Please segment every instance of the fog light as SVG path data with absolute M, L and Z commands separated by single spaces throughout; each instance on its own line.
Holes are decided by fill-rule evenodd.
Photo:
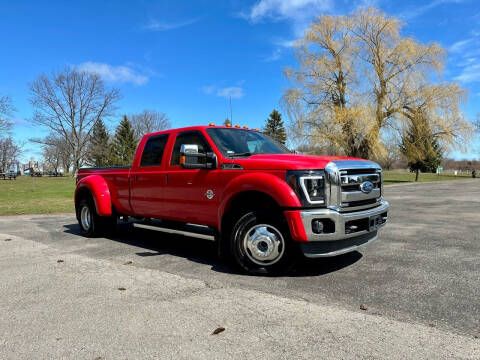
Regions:
M 355 232 L 358 230 L 358 226 L 354 225 L 348 225 L 350 226 L 346 226 L 346 228 L 345 233 L 348 234 Z
M 324 225 L 322 221 L 317 219 L 312 221 L 312 228 L 313 232 L 318 234 L 323 233 L 324 227 Z
M 318 234 L 330 234 L 335 233 L 335 222 L 328 218 L 324 218 L 322 219 L 313 219 L 311 223 L 312 231 L 313 233 Z

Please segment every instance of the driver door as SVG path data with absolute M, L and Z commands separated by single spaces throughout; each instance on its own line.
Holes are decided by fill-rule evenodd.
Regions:
M 166 182 L 164 188 L 163 204 L 167 217 L 172 220 L 215 226 L 217 222 L 217 212 L 218 202 L 217 185 L 219 173 L 218 169 L 185 169 L 180 166 L 180 150 L 182 145 L 197 145 L 199 154 L 213 151 L 204 136 L 200 131 L 187 131 L 178 133 L 172 150 L 172 155 L 166 171 Z M 206 161 L 206 158 L 199 158 L 198 161 Z

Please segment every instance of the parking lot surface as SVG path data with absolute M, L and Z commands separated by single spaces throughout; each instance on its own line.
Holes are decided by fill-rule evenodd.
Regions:
M 81 237 L 73 214 L 0 217 L 0 358 L 10 359 L 63 358 L 102 359 L 173 358 L 375 358 L 480 358 L 480 180 L 458 181 L 401 185 L 386 188 L 386 199 L 390 201 L 389 223 L 380 233 L 379 240 L 361 251 L 329 259 L 305 260 L 286 276 L 272 278 L 248 276 L 237 273 L 232 267 L 216 259 L 214 246 L 207 241 L 164 234 L 121 224 L 116 237 L 91 239 Z M 210 335 L 219 326 L 226 330 L 216 335 Z M 364 303 L 368 310 L 359 309 Z

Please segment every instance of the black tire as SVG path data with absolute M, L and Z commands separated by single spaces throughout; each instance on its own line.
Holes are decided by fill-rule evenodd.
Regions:
M 92 199 L 84 199 L 79 202 L 77 209 L 77 217 L 81 232 L 84 236 L 89 237 L 95 237 L 103 235 L 107 235 L 112 233 L 116 230 L 117 220 L 116 216 L 101 217 L 97 214 L 95 206 Z
M 264 211 L 252 211 L 240 217 L 235 224 L 231 233 L 230 238 L 231 253 L 236 262 L 242 270 L 250 274 L 278 275 L 285 273 L 291 269 L 294 264 L 298 254 L 298 247 L 291 239 L 287 224 L 281 214 L 273 213 L 268 213 Z

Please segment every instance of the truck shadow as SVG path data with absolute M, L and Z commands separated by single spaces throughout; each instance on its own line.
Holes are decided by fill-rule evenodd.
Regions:
M 140 249 L 134 253 L 140 257 L 147 257 L 169 255 L 185 258 L 190 261 L 211 266 L 211 270 L 222 273 L 226 273 L 236 275 L 244 275 L 232 263 L 218 259 L 216 244 L 210 241 L 185 236 L 162 233 L 152 230 L 137 228 L 128 223 L 125 224 L 119 223 L 118 230 L 114 235 L 106 237 L 105 239 L 129 245 Z M 289 272 L 282 276 L 291 277 L 295 277 L 318 276 L 337 271 L 352 265 L 362 258 L 362 254 L 356 251 L 331 258 L 326 258 L 312 259 L 304 258 Z M 64 226 L 64 232 L 75 235 L 81 236 L 80 230 L 78 224 L 69 224 Z

